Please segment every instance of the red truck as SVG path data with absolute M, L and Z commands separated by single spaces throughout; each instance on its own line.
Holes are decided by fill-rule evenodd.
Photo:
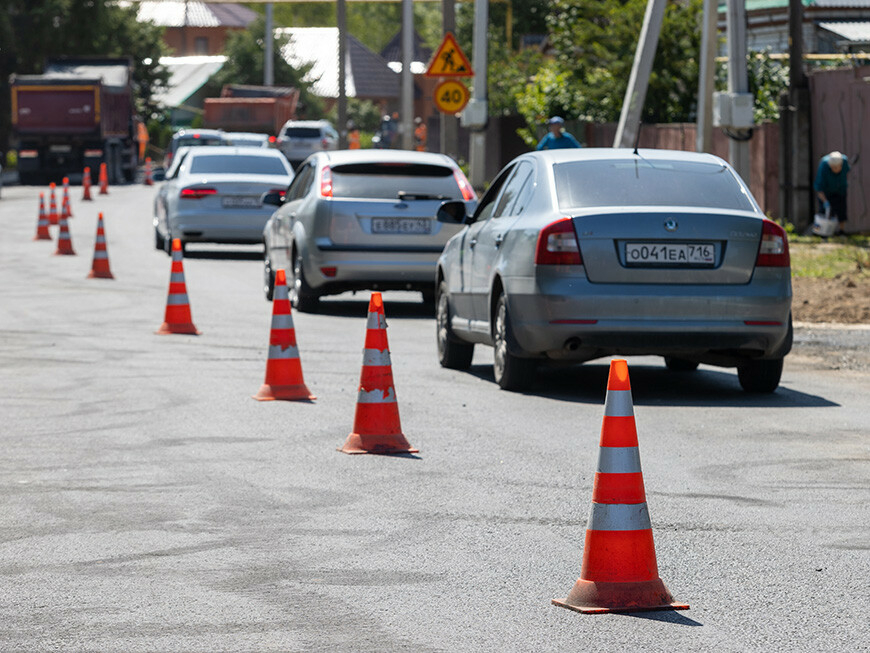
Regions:
M 138 136 L 140 120 L 134 111 L 132 75 L 132 61 L 128 58 L 60 58 L 49 60 L 42 75 L 14 75 L 10 76 L 13 134 L 18 152 L 19 177 L 22 184 L 36 184 L 72 173 L 81 173 L 87 165 L 95 176 L 101 163 L 106 163 L 110 183 L 134 180 L 139 162 Z
M 220 98 L 205 98 L 204 103 L 203 126 L 231 132 L 254 132 L 275 135 L 279 132 L 284 123 L 295 118 L 299 96 L 298 90 L 294 88 L 281 88 L 235 85 L 226 85 L 223 89 Z

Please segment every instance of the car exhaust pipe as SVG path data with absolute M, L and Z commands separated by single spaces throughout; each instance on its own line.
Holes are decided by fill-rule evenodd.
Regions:
M 563 348 L 565 351 L 574 352 L 580 348 L 581 344 L 581 340 L 576 337 L 572 337 L 565 341 Z

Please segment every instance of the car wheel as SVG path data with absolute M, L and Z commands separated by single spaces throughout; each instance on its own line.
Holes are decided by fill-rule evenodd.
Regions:
M 676 372 L 690 372 L 694 371 L 698 368 L 699 364 L 698 362 L 672 357 L 665 357 L 664 359 L 667 369 Z
M 440 366 L 451 369 L 466 370 L 471 366 L 474 350 L 474 344 L 461 341 L 455 335 L 450 325 L 450 311 L 446 283 L 442 281 L 438 289 L 436 311 L 436 336 L 438 357 Z
M 275 273 L 272 267 L 270 258 L 267 250 L 265 250 L 264 257 L 264 290 L 267 301 L 273 301 L 275 282 Z
M 166 240 L 161 234 L 158 228 L 155 226 L 154 231 L 155 229 L 155 249 L 160 250 L 164 250 L 165 252 L 166 246 Z
M 778 359 L 749 361 L 737 367 L 739 382 L 744 391 L 751 393 L 772 393 L 779 385 L 783 368 L 783 358 Z
M 168 232 L 166 237 L 163 242 L 163 248 L 166 253 L 171 256 L 172 250 L 172 242 L 173 238 L 171 233 Z
M 423 305 L 424 304 L 427 306 L 434 307 L 437 300 L 437 296 L 435 288 L 433 288 L 421 291 Z
M 302 312 L 314 312 L 318 306 L 319 298 L 307 282 L 304 276 L 304 272 L 302 258 L 301 254 L 296 251 L 293 260 L 293 282 L 289 289 L 292 306 Z
M 510 351 L 513 341 L 510 319 L 506 303 L 506 298 L 503 291 L 499 297 L 495 312 L 494 331 L 493 335 L 494 345 L 494 363 L 493 367 L 495 379 L 499 386 L 505 390 L 518 391 L 527 389 L 533 382 L 537 363 L 535 359 L 517 357 Z

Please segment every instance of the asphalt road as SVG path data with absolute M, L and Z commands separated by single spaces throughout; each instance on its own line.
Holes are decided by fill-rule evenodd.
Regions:
M 734 371 L 705 367 L 690 375 L 670 374 L 656 358 L 629 358 L 640 451 L 660 575 L 677 600 L 691 604 L 690 611 L 588 616 L 551 606 L 550 599 L 567 595 L 579 573 L 605 396 L 607 361 L 543 373 L 533 394 L 506 394 L 493 383 L 489 351 L 480 347 L 470 373 L 441 370 L 435 358 L 433 320 L 414 294 L 386 293 L 388 332 L 403 430 L 418 456 L 348 456 L 336 451 L 352 428 L 368 297 L 347 295 L 325 302 L 322 315 L 294 314 L 305 381 L 318 398 L 314 403 L 252 401 L 263 380 L 272 306 L 262 299 L 260 254 L 254 249 L 192 248 L 183 265 L 197 336 L 157 336 L 167 298 L 170 258 L 152 248 L 151 187 L 117 187 L 85 204 L 74 186 L 71 237 L 78 256 L 53 256 L 54 242 L 35 241 L 38 188 L 7 186 L 0 205 L 0 650 L 7 651 L 771 651 L 855 651 L 870 647 L 870 371 L 865 364 L 869 330 L 799 326 L 780 389 L 770 397 L 743 394 Z M 104 213 L 113 280 L 89 279 L 98 210 Z

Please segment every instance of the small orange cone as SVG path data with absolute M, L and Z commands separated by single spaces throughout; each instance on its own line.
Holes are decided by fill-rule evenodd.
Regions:
M 65 217 L 66 218 L 71 218 L 72 216 L 70 207 L 69 202 L 69 198 L 65 196 L 62 201 L 61 218 Z
M 45 211 L 44 193 L 39 193 L 39 210 L 37 228 L 36 234 L 33 240 L 52 240 L 49 229 L 49 221 Z
M 82 185 L 83 189 L 82 201 L 92 201 L 91 192 L 91 174 L 90 167 L 86 167 L 84 168 Z
M 67 217 L 63 214 L 60 219 L 60 229 L 58 238 L 57 249 L 54 254 L 57 255 L 77 255 L 73 248 L 69 231 Z
M 390 355 L 386 331 L 386 321 L 381 293 L 373 292 L 369 304 L 363 361 L 353 430 L 339 451 L 350 454 L 374 453 L 379 454 L 416 453 L 402 433 L 395 390 L 392 376 Z
M 61 206 L 62 206 L 62 212 L 65 211 L 68 218 L 72 218 L 71 205 L 69 197 L 69 178 L 64 176 L 63 181 L 63 190 Z
M 55 191 L 56 187 L 55 183 L 51 181 L 49 188 L 50 188 L 49 203 L 49 212 L 48 217 L 50 225 L 55 225 L 59 224 L 60 217 L 57 210 L 57 204 Z
M 146 156 L 145 163 L 145 173 L 144 184 L 149 186 L 153 185 L 153 181 L 151 163 L 151 158 Z
M 92 268 L 87 278 L 101 278 L 114 279 L 110 269 L 106 243 L 104 228 L 103 214 L 99 212 L 94 253 L 92 264 Z
M 104 195 L 108 194 L 108 181 L 107 166 L 105 162 L 100 164 L 99 179 L 99 194 Z
M 285 269 L 277 269 L 275 281 L 269 352 L 264 383 L 253 398 L 259 401 L 282 400 L 312 400 L 316 398 L 305 385 L 302 373 L 286 280 Z
M 196 335 L 200 333 L 192 322 L 191 313 L 186 288 L 183 266 L 183 255 L 180 239 L 172 239 L 172 259 L 171 272 L 164 323 L 160 327 L 156 333 L 161 335 L 172 334 L 181 334 Z
M 659 576 L 640 462 L 627 362 L 621 359 L 611 361 L 600 441 L 598 465 L 593 488 L 592 506 L 587 524 L 580 577 L 565 599 L 553 599 L 552 604 L 587 614 L 688 609 L 689 605 L 676 603 Z

